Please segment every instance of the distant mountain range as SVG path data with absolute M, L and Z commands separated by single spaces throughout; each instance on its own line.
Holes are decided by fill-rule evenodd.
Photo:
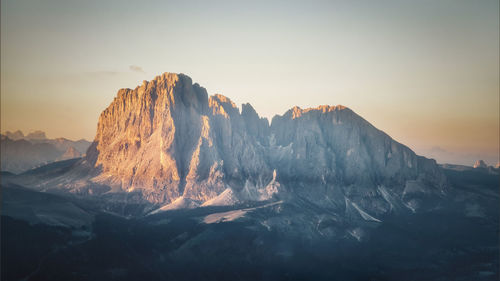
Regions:
M 19 173 L 56 161 L 82 157 L 86 152 L 91 143 L 83 139 L 76 141 L 69 140 L 64 138 L 48 139 L 43 131 L 34 131 L 25 136 L 21 130 L 13 132 L 8 131 L 1 135 L 0 146 L 1 155 L 0 162 L 0 167 L 2 171 L 6 171 L 14 173 Z

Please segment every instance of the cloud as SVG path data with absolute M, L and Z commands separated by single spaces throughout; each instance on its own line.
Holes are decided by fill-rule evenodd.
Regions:
M 143 71 L 142 67 L 135 65 L 130 65 L 129 68 L 131 71 L 136 72 L 144 73 L 144 69 Z

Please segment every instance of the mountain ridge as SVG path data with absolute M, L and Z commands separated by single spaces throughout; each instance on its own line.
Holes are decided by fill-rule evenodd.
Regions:
M 3 134 L 0 134 L 1 138 L 1 170 L 17 173 L 21 173 L 34 168 L 56 161 L 82 157 L 91 143 L 83 139 L 75 141 L 60 137 L 53 139 L 48 139 L 43 131 L 38 130 L 30 133 L 25 136 L 22 131 L 18 130 L 14 132 L 7 131 Z
M 345 106 L 339 105 L 302 109 L 297 106 L 270 120 L 260 117 L 253 107 L 247 103 L 238 108 L 231 99 L 219 94 L 209 96 L 205 89 L 184 74 L 165 73 L 132 89 L 120 89 L 112 102 L 100 115 L 96 135 L 84 158 L 65 174 L 36 185 L 41 189 L 56 188 L 78 194 L 126 193 L 159 206 L 167 205 L 181 198 L 187 202 L 241 202 L 283 197 L 298 196 L 333 209 L 345 208 L 346 197 L 359 208 L 376 215 L 390 211 L 390 204 L 377 188 L 384 187 L 407 204 L 418 206 L 421 199 L 413 191 L 439 195 L 446 190 L 446 180 L 434 161 L 417 155 L 409 148 L 399 143 Z M 230 198 L 216 200 L 224 191 Z

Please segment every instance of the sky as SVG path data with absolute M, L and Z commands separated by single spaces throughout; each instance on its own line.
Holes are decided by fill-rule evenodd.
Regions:
M 20 129 L 26 133 L 42 129 L 50 137 L 85 138 L 92 141 L 96 132 L 98 115 L 111 103 L 119 88 L 132 88 L 165 72 L 185 73 L 208 90 L 209 94 L 219 93 L 229 97 L 237 104 L 250 102 L 261 116 L 271 118 L 276 114 L 282 114 L 294 105 L 304 108 L 326 104 L 347 106 L 377 127 L 419 154 L 437 159 L 440 163 L 472 164 L 477 159 L 483 159 L 489 164 L 495 165 L 499 158 L 499 1 L 437 0 L 347 1 L 99 1 L 47 0 L 43 1 L 3 0 L 1 4 L 1 132 Z

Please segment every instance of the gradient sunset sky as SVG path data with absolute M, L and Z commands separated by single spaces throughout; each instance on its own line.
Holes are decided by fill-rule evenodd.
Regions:
M 409 1 L 111 1 L 44 1 L 2 0 L 1 5 L 1 131 L 22 129 L 25 133 L 42 129 L 50 137 L 84 138 L 92 140 L 96 131 L 98 116 L 111 102 L 119 88 L 132 88 L 164 72 L 185 73 L 208 90 L 209 94 L 220 93 L 229 97 L 237 104 L 250 102 L 261 115 L 270 118 L 296 105 L 305 108 L 324 104 L 348 106 L 377 127 L 420 154 L 445 162 L 473 165 L 474 160 L 481 158 L 489 164 L 496 164 L 499 154 L 499 0 L 471 1 Z

